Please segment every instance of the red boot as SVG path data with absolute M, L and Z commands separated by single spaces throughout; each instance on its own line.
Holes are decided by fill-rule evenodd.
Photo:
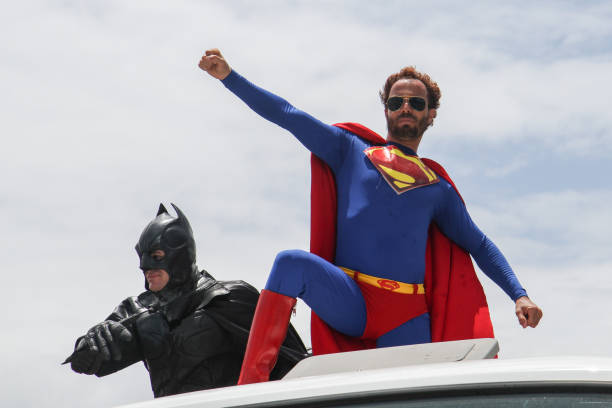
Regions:
M 241 369 L 238 385 L 268 381 L 270 373 L 276 364 L 280 347 L 286 336 L 291 313 L 296 303 L 296 299 L 264 289 L 261 293 L 256 308 Z

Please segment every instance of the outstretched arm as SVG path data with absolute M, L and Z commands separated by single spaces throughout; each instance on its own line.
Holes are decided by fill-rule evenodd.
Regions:
M 448 237 L 471 254 L 481 270 L 501 288 L 502 288 L 515 303 L 515 311 L 520 325 L 525 328 L 537 326 L 543 314 L 541 309 L 527 297 L 527 293 L 521 285 L 512 269 L 503 254 L 497 247 L 476 225 L 471 218 L 463 202 L 454 190 L 449 186 L 445 202 L 440 208 L 435 219 L 442 230 Z
M 199 67 L 213 77 L 221 80 L 226 87 L 246 103 L 251 109 L 264 118 L 282 127 L 292 133 L 306 148 L 329 164 L 334 170 L 342 161 L 345 144 L 350 142 L 350 137 L 346 131 L 326 124 L 306 113 L 296 108 L 284 99 L 265 90 L 253 84 L 231 69 L 229 65 L 218 49 L 206 50 L 199 63 Z

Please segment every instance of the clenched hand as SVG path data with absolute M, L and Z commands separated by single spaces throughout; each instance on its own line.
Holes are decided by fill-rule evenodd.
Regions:
M 199 63 L 199 67 L 210 75 L 217 79 L 222 80 L 226 78 L 231 72 L 231 68 L 218 49 L 214 48 L 215 49 L 206 50 Z

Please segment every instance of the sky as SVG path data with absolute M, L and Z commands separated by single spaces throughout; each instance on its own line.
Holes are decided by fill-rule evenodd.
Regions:
M 0 18 L 1 147 L 0 208 L 5 219 L 2 247 L 5 312 L 0 339 L 3 406 L 107 407 L 153 398 L 147 374 L 141 363 L 104 378 L 76 374 L 60 364 L 72 351 L 75 339 L 107 316 L 120 301 L 145 289 L 134 246 L 144 226 L 155 216 L 159 203 L 176 203 L 190 219 L 198 246 L 198 265 L 220 280 L 243 279 L 262 289 L 276 252 L 291 248 L 308 249 L 309 154 L 288 132 L 258 117 L 216 80 L 196 68 L 204 50 L 219 47 L 234 70 L 327 123 L 357 121 L 384 135 L 386 126 L 378 92 L 388 75 L 409 64 L 430 75 L 442 89 L 441 105 L 433 127 L 426 132 L 418 154 L 441 162 L 456 182 L 476 223 L 503 251 L 531 298 L 545 311 L 539 328 L 523 330 L 515 320 L 513 302 L 480 271 L 503 359 L 569 354 L 611 356 L 612 321 L 609 317 L 612 262 L 610 247 L 612 184 L 605 175 L 612 172 L 612 117 L 609 113 L 612 75 L 612 3 L 604 1 L 473 2 L 351 1 L 100 1 L 25 0 L 4 5 Z M 308 345 L 309 310 L 301 301 L 292 321 Z

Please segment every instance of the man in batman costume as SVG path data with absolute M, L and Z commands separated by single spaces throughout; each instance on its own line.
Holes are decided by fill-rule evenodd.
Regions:
M 74 353 L 66 360 L 75 372 L 103 376 L 113 373 L 139 361 L 143 361 L 149 373 L 154 397 L 158 397 L 237 384 L 250 328 L 259 294 L 255 288 L 243 281 L 217 281 L 204 270 L 200 271 L 196 265 L 195 241 L 188 220 L 179 208 L 172 204 L 177 214 L 176 218 L 170 215 L 164 206 L 160 205 L 156 218 L 148 224 L 142 233 L 136 247 L 147 290 L 139 295 L 127 298 L 102 322 L 77 339 Z M 282 378 L 307 352 L 297 332 L 291 327 L 281 350 L 279 361 L 271 376 L 274 380 Z

